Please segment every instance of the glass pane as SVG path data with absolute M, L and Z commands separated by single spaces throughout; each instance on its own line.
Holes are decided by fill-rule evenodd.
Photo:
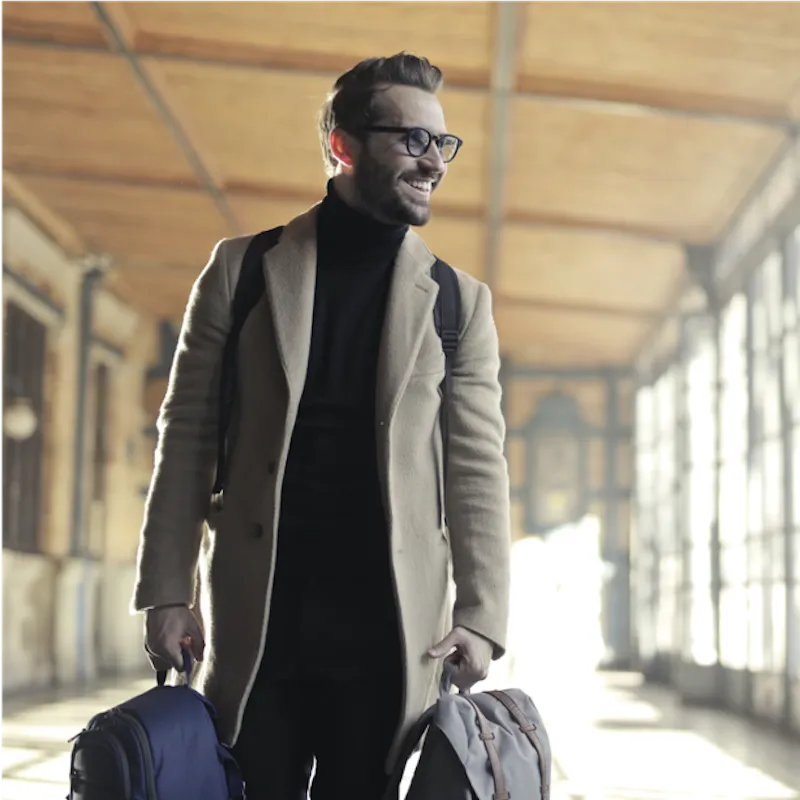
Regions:
M 746 342 L 747 308 L 745 295 L 739 294 L 732 299 L 723 313 L 721 323 L 721 372 L 723 381 L 727 384 L 731 382 L 739 382 L 746 369 L 746 356 L 745 352 Z
M 728 544 L 721 548 L 721 578 L 724 585 L 728 587 L 742 586 L 747 583 L 748 575 L 748 562 L 747 557 L 748 553 L 746 543 L 742 542 L 735 544 Z
M 764 413 L 766 399 L 765 394 L 769 389 L 767 385 L 768 377 L 767 353 L 754 353 L 752 368 L 752 393 L 751 397 L 753 414 L 753 437 L 756 442 L 761 442 L 764 437 Z
M 695 339 L 690 343 L 691 355 L 686 366 L 687 398 L 687 443 L 689 468 L 683 509 L 688 537 L 691 542 L 690 579 L 695 588 L 705 586 L 710 580 L 710 558 L 709 545 L 716 504 L 714 475 L 715 455 L 715 427 L 716 419 L 714 404 L 715 354 L 712 329 L 707 320 L 698 319 L 693 326 L 687 327 L 687 332 Z
M 747 622 L 748 632 L 748 668 L 755 671 L 764 670 L 766 646 L 764 624 L 764 590 L 762 584 L 755 584 L 748 587 L 747 591 L 748 597 Z
M 747 425 L 748 403 L 746 377 L 742 376 L 741 383 L 730 383 L 723 387 L 721 398 L 721 426 L 720 430 L 721 442 L 721 454 L 723 459 L 728 459 L 736 457 L 743 457 L 747 448 Z
M 675 509 L 674 500 L 670 497 L 665 497 L 657 503 L 656 515 L 657 517 L 658 545 L 660 553 L 664 556 L 675 553 L 679 550 L 679 546 L 677 538 Z
M 722 465 L 720 473 L 720 493 L 719 504 L 720 538 L 722 542 L 736 542 L 743 541 L 747 533 L 747 472 L 744 457 Z
M 748 532 L 752 534 L 761 534 L 764 529 L 764 502 L 762 490 L 763 482 L 763 451 L 759 447 L 754 447 L 751 456 L 748 478 L 748 491 L 747 496 L 748 512 L 747 516 L 748 522 Z
M 721 647 L 720 658 L 724 666 L 733 669 L 743 669 L 747 667 L 747 642 L 748 638 L 747 619 L 747 590 L 743 587 L 736 586 L 722 590 L 720 601 L 720 635 Z
M 782 583 L 785 579 L 786 549 L 786 535 L 782 530 L 768 537 L 765 541 L 765 548 L 764 552 L 765 562 L 764 566 L 765 570 L 765 577 L 773 583 Z
M 750 284 L 751 318 L 752 343 L 753 351 L 762 352 L 767 349 L 769 339 L 765 305 L 763 299 L 763 275 L 760 271 L 752 277 Z
M 763 266 L 763 294 L 770 338 L 774 339 L 781 335 L 783 325 L 783 296 L 782 275 L 783 267 L 781 253 L 775 252 L 768 257 Z
M 694 546 L 699 546 L 706 550 L 710 541 L 712 525 L 714 520 L 714 476 L 712 467 L 701 466 L 691 470 L 689 477 L 688 511 L 689 533 L 690 539 Z
M 800 588 L 800 526 L 797 526 L 793 535 L 792 548 L 793 572 L 795 582 Z
M 790 675 L 800 680 L 800 586 L 796 585 L 793 592 L 793 596 L 791 606 L 791 617 L 789 627 L 789 641 L 787 643 Z
M 784 288 L 784 300 L 783 304 L 784 312 L 784 332 L 795 328 L 798 322 L 798 316 L 800 312 L 796 295 L 796 283 L 797 277 L 793 272 L 791 264 L 789 264 L 786 270 L 786 282 Z
M 652 387 L 643 387 L 638 390 L 636 396 L 636 443 L 637 447 L 651 445 L 654 439 L 655 426 L 654 407 L 654 395 Z
M 663 374 L 655 384 L 655 424 L 660 434 L 674 435 L 673 431 L 675 422 L 676 390 L 676 371 L 673 366 Z
M 762 536 L 752 536 L 746 541 L 747 557 L 748 580 L 750 583 L 763 581 L 764 575 L 764 542 Z
M 655 487 L 654 482 L 655 478 L 654 461 L 653 453 L 648 449 L 643 449 L 637 452 L 636 477 L 636 494 L 640 505 L 648 505 L 652 502 L 655 492 Z
M 764 472 L 762 489 L 764 502 L 764 524 L 765 530 L 772 532 L 782 529 L 784 524 L 783 492 L 783 441 L 774 439 L 765 442 L 763 450 L 764 456 Z
M 714 628 L 714 610 L 709 586 L 704 587 L 697 587 L 691 592 L 690 613 L 690 651 L 687 655 L 698 665 L 713 665 L 717 659 Z
M 763 373 L 763 436 L 767 438 L 780 435 L 781 427 L 780 365 L 774 357 L 764 358 Z
M 800 424 L 794 428 L 792 435 L 792 478 L 793 488 L 792 493 L 793 501 L 793 526 L 796 528 L 800 527 Z M 796 574 L 800 581 L 800 570 Z
M 764 622 L 770 626 L 770 644 L 769 653 L 770 663 L 767 668 L 774 672 L 784 672 L 786 660 L 786 587 L 783 583 L 772 586 L 768 593 L 770 601 L 770 606 L 767 610 L 767 618 Z
M 657 647 L 662 652 L 677 652 L 680 644 L 675 640 L 675 621 L 678 616 L 678 598 L 679 566 L 678 559 L 672 555 L 661 558 L 660 571 L 661 592 L 660 590 L 656 627 Z
M 796 308 L 800 317 L 800 225 L 794 232 L 788 243 L 789 247 L 789 257 L 787 266 L 788 278 L 788 293 L 794 297 Z
M 786 402 L 790 417 L 796 422 L 800 422 L 800 332 L 794 330 L 786 333 L 783 347 L 784 381 L 785 379 Z
M 702 587 L 711 583 L 711 562 L 710 545 L 707 543 L 698 543 L 690 549 L 690 578 L 692 586 L 697 587 Z

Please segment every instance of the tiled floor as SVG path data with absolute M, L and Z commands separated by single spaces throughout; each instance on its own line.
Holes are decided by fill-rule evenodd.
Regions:
M 558 680 L 541 676 L 518 682 L 535 698 L 548 726 L 555 754 L 553 800 L 800 800 L 800 743 L 784 740 L 745 721 L 723 713 L 681 709 L 666 691 L 641 686 L 637 675 L 561 675 Z M 63 800 L 66 795 L 70 739 L 93 713 L 148 688 L 152 682 L 140 680 L 76 697 L 58 699 L 25 707 L 17 702 L 9 706 L 3 723 L 2 800 Z M 497 684 L 508 683 L 497 676 Z
M 551 736 L 555 758 L 556 783 L 552 800 L 797 800 L 800 796 L 800 742 L 788 740 L 735 716 L 716 711 L 682 708 L 666 690 L 643 686 L 635 675 L 598 675 L 537 700 Z
M 42 701 L 37 699 L 27 707 L 17 699 L 4 703 L 2 739 L 2 800 L 64 800 L 68 791 L 70 748 L 69 739 L 79 732 L 92 715 L 149 688 L 154 682 L 150 680 L 139 680 L 96 690 L 82 695 Z

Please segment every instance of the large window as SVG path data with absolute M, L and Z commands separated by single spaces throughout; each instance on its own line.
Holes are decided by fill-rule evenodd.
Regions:
M 786 242 L 759 265 L 741 293 L 732 298 L 716 320 L 705 314 L 684 319 L 679 362 L 640 396 L 642 425 L 637 433 L 640 512 L 638 522 L 643 532 L 637 579 L 640 585 L 640 619 L 653 627 L 640 633 L 653 653 L 672 653 L 701 666 L 718 662 L 731 670 L 747 670 L 758 676 L 752 684 L 755 709 L 773 716 L 783 712 L 782 678 L 786 671 L 800 685 L 800 226 Z M 719 532 L 719 575 L 715 575 L 715 524 Z M 719 580 L 719 607 L 715 606 L 717 576 Z
M 688 572 L 684 584 L 683 608 L 688 623 L 683 634 L 683 657 L 699 665 L 713 665 L 717 659 L 712 577 L 712 534 L 715 517 L 716 417 L 715 409 L 716 347 L 713 321 L 706 316 L 686 319 L 684 331 L 684 384 L 685 398 L 683 428 L 685 439 L 684 466 L 685 479 L 682 492 L 683 534 L 686 547 Z
M 3 452 L 3 547 L 36 553 L 39 549 L 39 533 L 42 499 L 42 474 L 44 393 L 43 388 L 46 353 L 46 327 L 13 302 L 7 302 L 5 312 L 3 382 L 4 399 Z
M 657 560 L 655 541 L 656 533 L 655 412 L 653 387 L 645 386 L 638 390 L 636 398 L 636 505 L 634 567 L 635 614 L 639 656 L 646 663 L 652 661 L 657 651 L 655 635 L 658 597 Z
M 785 265 L 786 286 L 784 312 L 785 327 L 783 346 L 784 384 L 787 416 L 790 432 L 789 468 L 791 472 L 791 504 L 792 517 L 790 525 L 793 583 L 786 588 L 791 594 L 788 647 L 788 664 L 790 675 L 800 681 L 800 227 L 787 242 Z
M 664 373 L 655 385 L 656 427 L 655 472 L 655 500 L 657 569 L 659 590 L 657 613 L 657 647 L 660 652 L 673 654 L 679 651 L 680 618 L 679 603 L 682 576 L 680 543 L 677 534 L 675 510 L 676 502 L 676 444 L 677 370 L 673 367 Z
M 721 584 L 720 605 L 720 660 L 723 665 L 732 669 L 744 669 L 747 665 L 747 627 L 742 623 L 747 617 L 747 494 L 748 406 L 747 361 L 746 343 L 747 327 L 747 298 L 743 295 L 736 295 L 722 314 L 720 333 L 721 422 L 720 429 L 720 476 L 718 514 L 719 521 Z
M 780 375 L 783 326 L 783 260 L 778 252 L 769 256 L 752 278 L 750 286 L 750 352 L 752 375 L 750 402 L 751 414 L 751 434 L 748 476 L 748 516 L 749 652 L 748 665 L 752 671 L 779 673 L 784 671 L 786 660 L 786 587 L 784 570 L 785 558 L 784 472 Z
M 663 373 L 653 385 L 639 390 L 637 397 L 636 447 L 637 451 L 636 583 L 636 607 L 640 657 L 647 662 L 658 654 L 669 657 L 679 652 L 680 636 L 681 547 L 677 534 L 675 510 L 676 500 L 676 418 L 678 369 L 673 366 Z

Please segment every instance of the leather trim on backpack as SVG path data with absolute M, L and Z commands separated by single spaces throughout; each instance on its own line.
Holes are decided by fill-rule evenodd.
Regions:
M 537 752 L 539 761 L 541 780 L 542 800 L 549 800 L 550 792 L 550 777 L 545 756 L 541 742 L 535 732 L 537 728 L 535 724 L 529 721 L 517 704 L 509 695 L 501 691 L 489 691 L 485 693 L 490 695 L 504 706 L 519 726 L 521 732 L 525 734 Z
M 488 721 L 474 701 L 468 695 L 462 694 L 463 698 L 468 701 L 476 712 L 481 739 L 486 749 L 495 785 L 495 791 L 491 800 L 510 800 L 505 778 L 497 749 L 494 744 L 495 735 L 491 730 Z

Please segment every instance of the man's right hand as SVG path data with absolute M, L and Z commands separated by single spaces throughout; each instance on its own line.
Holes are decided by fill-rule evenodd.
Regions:
M 182 646 L 188 649 L 196 661 L 203 661 L 204 641 L 200 624 L 191 609 L 184 605 L 173 605 L 153 608 L 146 611 L 145 632 L 145 649 L 155 671 L 166 671 L 171 667 L 183 672 Z

